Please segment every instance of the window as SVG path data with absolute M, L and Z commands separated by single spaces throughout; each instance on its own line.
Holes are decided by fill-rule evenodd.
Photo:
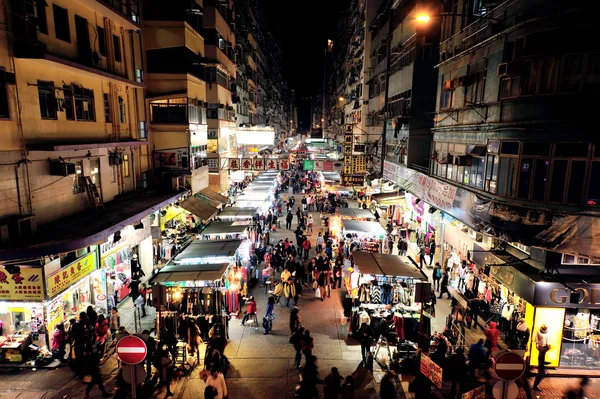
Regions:
M 110 182 L 112 183 L 116 183 L 117 179 L 117 172 L 116 167 L 117 169 L 117 165 L 112 165 L 109 167 L 110 177 Z
M 501 154 L 516 155 L 520 154 L 519 153 L 519 142 L 507 142 L 503 141 L 501 144 Z
M 143 83 L 144 79 L 143 75 L 143 71 L 140 69 L 136 68 L 135 71 L 135 78 L 136 82 L 141 83 Z
M 479 188 L 483 188 L 483 179 L 485 167 L 485 158 L 473 157 L 472 162 L 470 173 L 471 173 L 470 181 L 470 185 Z
M 556 86 L 559 68 L 559 60 L 555 58 L 545 59 L 546 60 L 541 61 L 541 66 L 539 90 L 539 94 L 553 94 L 556 90 Z
M 548 182 L 548 175 L 549 167 L 550 163 L 548 159 L 536 159 L 534 164 L 533 189 L 531 199 L 537 201 L 544 201 Z
M 73 107 L 73 90 L 72 86 L 68 85 L 63 85 L 64 100 L 63 101 L 63 107 L 67 120 L 75 120 L 75 115 Z
M 85 184 L 83 170 L 83 161 L 79 161 L 75 162 L 75 168 L 76 172 L 74 176 L 73 177 L 73 194 L 83 193 L 85 190 Z
M 519 182 L 517 193 L 517 197 L 523 199 L 529 199 L 529 193 L 531 188 L 532 182 L 531 180 L 533 167 L 533 159 L 521 159 L 520 167 Z
M 94 97 L 93 90 L 85 88 L 81 86 L 73 86 L 73 93 L 75 109 L 76 117 L 77 121 L 95 121 L 94 102 Z
M 10 118 L 9 100 L 7 99 L 9 98 L 8 93 L 9 93 L 7 84 L 6 83 L 6 79 L 2 75 L 6 72 L 0 68 L 0 118 Z
M 537 84 L 539 73 L 539 68 L 540 64 L 536 61 L 527 61 L 523 63 L 522 74 L 521 95 L 535 95 L 536 93 Z
M 207 164 L 209 168 L 213 169 L 217 169 L 219 164 L 218 163 L 219 158 L 208 158 L 207 160 Z
M 100 161 L 97 157 L 96 159 L 90 159 L 90 176 L 92 183 L 96 185 L 99 189 L 101 187 L 100 172 Z
M 549 201 L 552 202 L 562 203 L 565 189 L 565 185 L 567 176 L 568 160 L 554 160 L 552 167 L 552 174 L 551 185 L 550 190 Z
M 123 177 L 129 177 L 130 175 L 129 154 L 123 154 L 123 165 L 122 163 L 123 171 Z
M 494 155 L 487 155 L 486 167 L 485 182 L 485 190 L 492 193 L 496 193 L 498 172 L 498 156 Z
M 555 148 L 555 157 L 576 157 L 587 158 L 589 145 L 588 143 L 556 143 Z
M 123 98 L 119 96 L 118 100 L 119 104 L 119 115 L 120 123 L 124 124 L 125 122 L 126 124 L 126 106 Z
M 229 81 L 228 76 L 225 72 L 220 69 L 215 67 L 211 67 L 206 69 L 206 81 L 210 83 L 216 83 L 226 88 L 229 88 Z
M 103 93 L 103 104 L 104 108 L 105 122 L 110 124 L 111 120 L 111 111 L 109 94 L 107 93 Z
M 587 165 L 587 161 L 583 160 L 571 160 L 570 176 L 568 182 L 567 199 L 567 203 L 574 204 L 580 204 L 582 199 L 583 194 L 582 194 L 585 175 Z
M 120 39 L 117 35 L 113 35 L 113 36 L 114 58 L 116 62 L 121 62 L 122 60 L 121 52 Z
M 138 138 L 143 139 L 147 138 L 147 134 L 146 123 L 145 121 L 139 121 L 139 127 L 138 134 Z
M 55 35 L 57 39 L 70 43 L 71 42 L 69 22 L 68 14 L 68 10 L 64 8 L 60 7 L 53 3 L 53 10 L 55 31 Z
M 149 172 L 147 171 L 141 173 L 141 182 L 140 186 L 143 188 L 148 188 L 149 184 L 148 182 L 149 178 Z
M 588 56 L 584 84 L 584 90 L 590 92 L 596 92 L 600 91 L 600 53 L 590 53 Z
M 499 195 L 511 197 L 514 196 L 515 190 L 515 185 L 518 159 L 514 158 L 501 157 L 500 159 L 498 179 L 498 184 L 497 191 Z
M 55 95 L 54 86 L 54 82 L 42 81 L 38 81 L 38 97 L 39 101 L 41 118 L 44 119 L 57 119 L 57 101 Z
M 454 89 L 444 89 L 443 91 L 442 89 L 440 104 L 440 109 L 445 109 L 452 108 L 453 104 L 454 96 Z
M 571 55 L 564 56 L 562 69 L 560 91 L 564 93 L 573 93 L 579 91 L 582 76 L 583 62 L 583 54 L 573 54 Z
M 46 1 L 38 0 L 36 2 L 37 24 L 39 32 L 44 34 L 48 34 L 47 18 L 46 13 Z
M 600 161 L 593 161 L 592 164 L 590 177 L 589 184 L 587 200 L 587 205 L 600 205 L 600 184 L 597 184 L 598 181 L 600 181 Z
M 467 66 L 467 75 L 466 77 L 464 103 L 465 105 L 472 104 L 477 104 L 483 102 L 484 98 L 484 92 L 485 84 L 487 59 L 483 59 Z
M 97 36 L 99 53 L 104 56 L 106 56 L 106 40 L 105 31 L 103 27 L 97 26 Z
M 523 155 L 542 156 L 549 156 L 551 144 L 550 143 L 534 142 L 523 142 L 523 152 L 522 150 Z
M 150 101 L 150 112 L 151 122 L 156 123 L 168 123 L 183 124 L 188 122 L 186 111 L 187 111 L 187 98 L 174 98 L 172 99 L 163 99 Z
M 514 77 L 505 77 L 501 79 L 500 84 L 500 99 L 514 98 L 518 97 L 519 91 L 520 79 L 519 75 Z

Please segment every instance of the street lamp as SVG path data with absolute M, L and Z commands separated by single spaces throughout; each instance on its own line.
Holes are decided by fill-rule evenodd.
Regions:
M 430 19 L 431 19 L 429 15 L 423 14 L 419 14 L 416 19 L 419 23 L 423 23 L 425 24 L 429 23 Z
M 340 102 L 344 102 L 345 100 L 345 98 L 341 96 L 338 98 L 339 103 Z
M 471 15 L 458 13 L 442 13 L 438 15 L 431 15 L 424 13 L 418 15 L 415 19 L 418 23 L 423 24 L 428 24 L 431 20 L 433 18 L 449 16 L 467 17 L 471 17 Z M 484 15 L 479 16 L 474 16 L 478 19 L 485 19 L 494 21 L 501 22 L 501 20 L 497 18 Z

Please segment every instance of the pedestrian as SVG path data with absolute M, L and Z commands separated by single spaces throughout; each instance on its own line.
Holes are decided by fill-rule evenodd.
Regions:
M 346 377 L 342 387 L 342 393 L 343 399 L 354 399 L 355 397 L 355 383 L 354 378 L 350 375 Z
M 431 266 L 434 258 L 434 255 L 436 251 L 436 244 L 434 239 L 431 239 L 429 245 L 429 266 Z
M 316 248 L 317 253 L 321 253 L 323 250 L 324 239 L 323 238 L 322 232 L 319 232 L 317 237 L 316 240 L 317 247 Z
M 426 264 L 425 256 L 426 254 L 426 248 L 423 242 L 419 247 L 419 261 L 420 267 L 422 270 L 424 262 Z
M 141 313 L 141 317 L 145 317 L 146 316 L 145 311 L 145 301 L 144 297 L 140 294 L 138 294 L 136 298 L 133 300 L 135 308 L 137 308 L 141 309 L 142 315 Z
M 308 258 L 310 249 L 312 248 L 312 244 L 309 239 L 305 236 L 303 236 L 303 241 L 302 246 L 304 253 L 304 254 L 303 258 L 305 262 Z
M 272 320 L 274 317 L 274 304 L 275 304 L 273 295 L 268 298 L 268 301 L 266 309 L 265 316 L 263 319 L 263 325 L 264 331 L 265 331 L 263 335 L 266 335 L 270 333 L 272 329 Z
M 95 328 L 98 318 L 98 316 L 92 305 L 89 305 L 86 310 L 86 314 L 89 324 L 92 328 Z
M 338 399 L 340 394 L 342 393 L 342 387 L 343 377 L 339 373 L 338 369 L 336 367 L 332 367 L 331 372 L 324 380 L 324 399 Z
M 465 356 L 463 348 L 458 348 L 452 356 L 450 357 L 448 365 L 448 370 L 452 384 L 451 389 L 451 393 L 450 397 L 455 399 L 456 395 L 457 384 L 459 389 L 458 391 L 460 397 L 464 390 L 467 374 L 467 365 Z
M 160 384 L 165 386 L 166 390 L 166 397 L 174 396 L 171 390 L 171 374 L 172 376 L 171 367 L 174 365 L 169 357 L 168 345 L 161 342 L 157 355 L 157 363 L 160 368 L 159 370 Z
M 532 389 L 540 391 L 539 385 L 545 376 L 546 360 L 546 354 L 550 349 L 549 339 L 548 334 L 548 328 L 544 323 L 540 328 L 535 337 L 535 344 L 538 351 L 538 372 Z
M 358 333 L 358 338 L 360 342 L 361 348 L 361 353 L 363 364 L 367 364 L 367 358 L 370 351 L 374 336 L 374 333 L 370 325 L 365 322 L 363 322 L 360 327 Z
M 301 341 L 302 349 L 302 353 L 304 354 L 305 358 L 305 366 L 308 364 L 312 355 L 312 351 L 314 347 L 314 342 L 309 330 L 305 328 L 304 333 Z
M 250 296 L 248 299 L 248 306 L 244 315 L 242 319 L 241 326 L 244 326 L 246 322 L 251 315 L 256 315 L 257 311 L 256 301 L 254 297 Z
M 439 262 L 436 262 L 432 273 L 434 291 L 435 291 L 439 292 L 440 288 L 440 281 L 442 278 L 442 270 L 441 266 Z
M 295 361 L 294 365 L 298 370 L 300 367 L 301 360 L 302 354 L 302 342 L 305 329 L 301 326 L 299 329 L 291 334 L 289 341 L 293 346 L 295 351 Z
M 447 269 L 443 274 L 441 281 L 440 288 L 440 293 L 437 299 L 441 299 L 444 293 L 446 293 L 448 299 L 451 299 L 451 296 L 448 290 L 449 275 L 449 271 Z
M 343 265 L 341 263 L 337 262 L 336 263 L 333 269 L 333 289 L 336 289 L 336 285 L 338 289 L 341 288 L 342 276 Z
M 222 399 L 228 397 L 227 389 L 224 377 L 222 373 L 220 372 L 218 368 L 213 366 L 210 371 L 211 375 L 207 378 L 206 382 L 206 386 L 212 387 L 216 390 L 217 394 L 216 393 L 215 399 Z
M 105 348 L 106 342 L 108 338 L 109 329 L 109 325 L 108 321 L 103 314 L 98 316 L 98 321 L 95 327 L 96 341 L 98 345 L 98 351 L 101 357 L 104 355 Z
M 319 397 L 316 387 L 317 384 L 321 384 L 324 382 L 318 378 L 318 371 L 317 358 L 311 355 L 308 359 L 302 372 L 302 380 L 300 392 L 300 398 L 305 399 L 311 399 Z
M 468 271 L 467 265 L 465 260 L 463 260 L 460 267 L 458 272 L 459 276 L 458 289 L 465 288 L 466 288 L 465 280 L 467 276 L 467 269 Z
M 314 220 L 312 215 L 311 213 L 308 217 L 307 224 L 307 228 L 308 232 L 312 233 L 313 229 Z
M 500 335 L 500 331 L 497 328 L 497 324 L 493 321 L 489 323 L 489 328 L 485 329 L 484 331 L 487 341 L 484 346 L 489 349 L 491 353 L 498 349 L 498 339 Z
M 397 245 L 398 251 L 398 255 L 402 256 L 406 256 L 407 251 L 408 247 L 408 243 L 406 239 L 402 237 L 401 237 Z
M 396 387 L 394 381 L 394 376 L 391 371 L 387 371 L 381 381 L 380 386 L 380 399 L 393 399 L 397 398 L 396 391 Z
M 146 317 L 146 311 L 145 307 L 147 299 L 147 289 L 144 284 L 140 284 L 139 289 L 139 295 L 143 300 L 143 301 L 140 305 L 142 312 L 142 317 Z
M 293 217 L 293 213 L 290 211 L 289 210 L 286 216 L 286 228 L 287 230 L 291 230 L 291 228 Z
M 589 378 L 585 376 L 580 379 L 579 386 L 578 388 L 574 388 L 568 391 L 566 395 L 566 399 L 584 399 L 586 398 L 585 393 L 585 388 L 589 383 Z
M 107 392 L 103 384 L 102 376 L 100 374 L 99 366 L 100 356 L 98 352 L 93 352 L 86 355 L 85 360 L 85 367 L 86 372 L 85 376 L 83 380 L 87 383 L 87 387 L 85 392 L 85 399 L 90 399 L 90 393 L 94 386 L 97 385 L 102 394 L 103 397 L 107 398 L 113 396 Z
M 86 336 L 89 329 L 89 325 L 88 318 L 86 312 L 81 312 L 79 316 L 79 320 L 73 325 L 71 332 L 71 337 L 73 341 L 75 360 L 75 370 L 79 377 L 83 378 L 85 370 L 85 362 L 84 355 L 86 347 Z
M 53 357 L 63 363 L 65 355 L 66 335 L 64 327 L 62 323 L 55 326 L 55 329 L 52 338 L 52 349 Z
M 298 307 L 294 307 L 291 312 L 290 315 L 290 321 L 289 326 L 290 324 L 290 330 L 291 334 L 293 334 L 297 331 L 298 331 L 301 325 L 301 323 L 298 315 L 299 311 Z
M 484 340 L 479 338 L 479 341 L 471 345 L 469 349 L 468 356 L 468 363 L 469 369 L 471 376 L 474 376 L 476 371 L 481 368 L 487 357 L 487 354 L 484 345 Z
M 152 363 L 155 358 L 156 354 L 156 342 L 154 338 L 150 334 L 150 330 L 142 330 L 142 334 L 148 337 L 145 342 L 146 344 L 147 352 L 145 361 L 146 363 L 146 381 L 150 381 L 152 373 Z

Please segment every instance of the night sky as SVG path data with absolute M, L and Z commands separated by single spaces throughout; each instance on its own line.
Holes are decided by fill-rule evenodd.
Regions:
M 289 87 L 296 90 L 296 95 L 300 122 L 304 124 L 308 123 L 310 110 L 308 101 L 302 101 L 303 97 L 319 94 L 322 90 L 323 68 L 323 56 L 327 38 L 333 39 L 335 44 L 337 22 L 345 5 L 350 0 L 259 0 L 265 11 L 271 29 L 280 41 L 283 55 L 282 63 L 284 76 L 288 80 Z

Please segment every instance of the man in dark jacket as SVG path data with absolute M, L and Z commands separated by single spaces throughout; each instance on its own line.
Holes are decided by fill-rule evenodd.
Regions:
M 286 229 L 291 230 L 292 220 L 293 220 L 293 216 L 292 212 L 288 212 L 286 218 Z
M 462 348 L 458 348 L 455 353 L 451 356 L 449 360 L 448 369 L 452 383 L 451 394 L 450 398 L 455 398 L 456 390 L 458 384 L 459 386 L 459 394 L 462 394 L 466 380 L 468 370 L 466 360 L 464 355 L 464 351 Z

